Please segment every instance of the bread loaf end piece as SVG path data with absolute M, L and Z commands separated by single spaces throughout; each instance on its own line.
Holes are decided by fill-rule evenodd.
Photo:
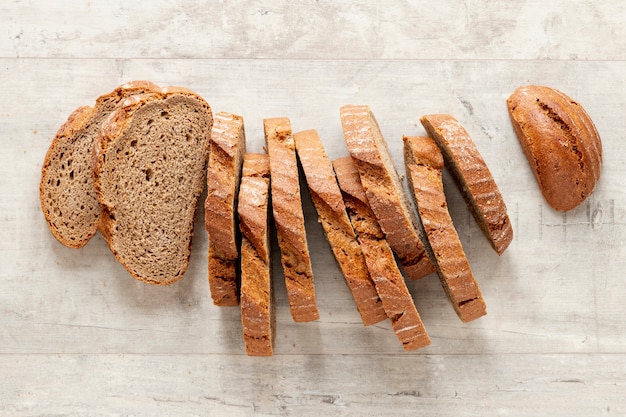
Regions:
M 314 280 L 306 236 L 299 182 L 299 176 L 294 141 L 290 122 L 287 117 L 264 119 L 264 130 L 266 143 L 270 161 L 272 210 L 277 232 L 278 241 L 281 252 L 281 262 L 283 269 L 291 314 L 294 321 L 299 322 L 305 322 L 317 320 L 319 316 L 316 300 Z
M 419 279 L 435 271 L 434 267 L 427 256 L 417 225 L 417 219 L 407 199 L 401 182 L 391 158 L 387 144 L 373 115 L 368 106 L 360 105 L 345 105 L 340 110 L 341 121 L 345 140 L 349 151 L 359 171 L 361 181 L 370 205 L 390 246 L 397 256 L 407 275 L 412 279 Z
M 499 189 L 483 158 L 469 134 L 465 129 L 454 117 L 444 114 L 433 114 L 421 117 L 421 122 L 427 131 L 430 137 L 434 139 L 441 150 L 447 166 L 453 175 L 472 213 L 495 251 L 501 255 L 513 240 L 513 229 L 507 213 L 507 209 Z
M 53 235 L 63 245 L 73 248 L 79 248 L 85 245 L 97 232 L 102 212 L 94 187 L 93 172 L 93 155 L 95 144 L 102 124 L 123 99 L 131 95 L 157 90 L 159 87 L 148 81 L 135 81 L 120 86 L 111 92 L 98 97 L 93 108 L 86 106 L 81 107 L 74 111 L 57 133 L 51 144 L 44 160 L 40 185 L 40 199 L 44 216 Z
M 408 351 L 418 349 L 430 344 L 430 340 L 401 273 L 397 265 L 392 251 L 387 242 L 375 216 L 370 207 L 361 183 L 358 170 L 351 157 L 338 158 L 332 162 L 352 226 L 357 235 L 369 273 L 375 284 L 386 314 L 390 318 L 393 330 L 404 349 Z
M 238 271 L 239 250 L 238 236 L 236 222 L 237 199 L 241 174 L 241 168 L 246 145 L 244 124 L 243 117 L 225 112 L 215 114 L 213 127 L 211 131 L 210 152 L 207 173 L 207 196 L 205 202 L 205 223 L 209 241 L 208 260 L 208 279 L 211 296 L 215 305 L 222 306 L 234 306 L 239 304 Z
M 268 155 L 264 154 L 249 153 L 244 156 L 243 167 L 238 203 L 238 212 L 242 236 L 241 241 L 241 305 L 243 336 L 248 356 L 273 356 L 273 347 L 275 320 L 271 274 L 271 268 L 268 212 L 269 208 L 269 192 L 270 176 Z
M 294 138 L 297 154 L 304 172 L 312 200 L 314 204 L 327 239 L 353 297 L 363 322 L 365 326 L 384 321 L 387 317 L 374 283 L 369 274 L 362 252 L 351 224 L 330 162 L 327 156 L 321 140 L 315 130 L 308 130 L 293 134 Z
M 430 137 L 412 137 L 404 136 L 404 146 L 405 164 L 410 186 L 414 197 L 424 235 L 428 238 L 427 249 L 432 260 L 435 265 L 443 287 L 457 314 L 464 323 L 478 318 L 486 314 L 486 306 L 467 259 L 447 208 L 442 179 L 443 157 L 437 145 Z
M 95 187 L 103 212 L 101 232 L 115 256 L 133 277 L 151 284 L 167 285 L 181 278 L 188 267 L 196 208 L 203 189 L 209 150 L 209 138 L 213 119 L 210 107 L 199 95 L 181 87 L 168 87 L 157 92 L 127 98 L 121 107 L 112 113 L 103 126 L 98 142 L 97 160 L 95 167 Z
M 602 146 L 600 137 L 591 118 L 581 105 L 562 92 L 549 87 L 532 85 L 519 88 L 506 100 L 511 120 L 517 136 L 543 195 L 547 202 L 556 210 L 567 211 L 579 206 L 593 191 L 600 177 L 602 161 Z

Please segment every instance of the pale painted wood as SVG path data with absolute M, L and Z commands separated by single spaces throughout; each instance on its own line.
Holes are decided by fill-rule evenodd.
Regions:
M 250 1 L 216 2 L 212 9 L 183 0 L 146 4 L 113 0 L 108 2 L 3 2 L 0 6 L 0 83 L 3 92 L 0 102 L 0 191 L 0 415 L 356 415 L 517 415 L 558 416 L 623 415 L 626 411 L 626 293 L 623 282 L 626 265 L 626 173 L 623 141 L 626 100 L 623 7 L 620 2 L 494 2 L 488 7 L 473 1 L 403 2 L 384 4 L 300 2 L 295 9 L 279 3 Z M 216 111 L 236 112 L 245 117 L 249 151 L 262 151 L 262 118 L 290 116 L 294 130 L 317 129 L 332 159 L 347 155 L 338 119 L 341 104 L 369 104 L 376 115 L 399 172 L 403 174 L 401 135 L 425 133 L 418 120 L 424 113 L 443 112 L 455 115 L 473 136 L 503 193 L 516 234 L 511 247 L 499 258 L 482 235 L 447 173 L 444 178 L 451 213 L 488 306 L 488 316 L 463 325 L 453 312 L 435 275 L 408 284 L 433 344 L 412 354 L 403 352 L 388 323 L 364 328 L 317 220 L 314 207 L 305 196 L 305 214 L 321 317 L 317 323 L 297 324 L 291 320 L 277 255 L 274 263 L 277 312 L 275 358 L 246 358 L 238 309 L 213 307 L 206 282 L 207 241 L 199 211 L 190 267 L 182 281 L 162 289 L 134 281 L 114 259 L 100 235 L 79 251 L 60 246 L 47 230 L 38 202 L 39 171 L 52 137 L 71 111 L 124 82 L 146 78 L 162 85 L 179 84 L 201 93 Z M 603 140 L 604 160 L 601 183 L 586 203 L 564 215 L 545 205 L 510 125 L 504 101 L 516 86 L 529 83 L 546 84 L 563 90 L 583 104 L 596 123 Z

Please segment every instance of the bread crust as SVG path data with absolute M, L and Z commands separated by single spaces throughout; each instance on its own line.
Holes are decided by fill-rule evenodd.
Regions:
M 205 224 L 209 239 L 208 262 L 208 280 L 211 294 L 214 304 L 220 306 L 234 306 L 239 304 L 238 271 L 239 247 L 236 224 L 237 197 L 239 186 L 243 156 L 245 152 L 245 139 L 244 122 L 241 116 L 219 111 L 214 118 L 214 124 L 211 131 L 210 153 L 207 174 L 207 196 L 205 202 Z
M 110 115 L 101 130 L 94 156 L 94 184 L 103 212 L 100 230 L 114 255 L 133 277 L 149 284 L 168 285 L 180 279 L 188 267 L 193 233 L 193 224 L 198 201 L 204 187 L 204 177 L 209 151 L 209 135 L 213 120 L 210 107 L 203 98 L 190 90 L 180 87 L 169 87 L 146 94 L 135 95 L 125 99 L 120 107 Z M 188 174 L 190 186 L 185 189 L 185 196 L 173 196 L 167 184 L 172 184 L 173 178 L 157 189 L 159 178 L 155 179 L 151 189 L 142 196 L 159 194 L 165 201 L 174 199 L 181 205 L 168 219 L 180 219 L 180 230 L 165 230 L 163 225 L 154 222 L 151 216 L 167 216 L 158 205 L 141 207 L 147 214 L 140 218 L 126 219 L 121 223 L 121 216 L 140 208 L 135 205 L 144 203 L 140 197 L 130 199 L 116 195 L 116 190 L 131 190 L 116 180 L 109 164 L 114 164 L 117 152 L 127 146 L 134 147 L 133 142 L 153 140 L 149 134 L 136 136 L 133 130 L 135 117 L 144 109 L 155 109 L 168 104 L 171 98 L 174 103 L 178 100 L 190 99 L 203 110 L 199 116 L 206 129 L 196 137 L 187 137 L 188 140 L 195 141 L 201 152 L 190 157 L 196 160 L 193 172 L 185 171 L 178 181 L 185 181 Z M 165 171 L 165 161 L 143 160 L 139 163 L 154 166 L 155 172 L 146 168 L 145 180 L 150 182 L 152 174 L 158 176 L 172 170 L 172 162 L 168 162 Z M 143 238 L 131 249 L 121 244 L 123 232 L 136 233 Z M 184 122 L 172 134 L 177 144 L 185 140 L 184 130 L 193 128 L 191 122 Z M 145 234 L 138 230 L 139 225 L 132 222 L 141 222 L 142 227 L 156 227 L 155 236 L 151 242 L 143 243 Z M 169 258 L 170 252 L 164 252 L 164 258 L 159 250 L 167 246 L 177 253 L 176 261 Z M 180 117 L 179 113 L 170 115 L 165 109 L 160 117 Z M 127 169 L 134 174 L 141 168 L 132 166 Z M 127 156 L 119 160 L 125 164 L 130 163 Z M 176 236 L 177 241 L 169 244 L 170 236 Z M 119 171 L 117 175 L 126 175 L 123 166 Z M 160 245 L 156 248 L 146 247 L 155 242 Z M 145 253 L 140 254 L 133 251 L 138 249 Z M 150 261 L 155 255 L 159 261 Z M 138 151 L 139 159 L 145 154 Z M 148 125 L 148 133 L 153 128 Z M 189 201 L 183 201 L 184 197 L 188 197 Z M 158 251 L 153 257 L 153 249 Z M 150 229 L 149 237 L 154 230 Z
M 43 163 L 40 187 L 40 200 L 45 219 L 54 237 L 63 245 L 73 248 L 79 248 L 85 245 L 97 231 L 102 212 L 98 202 L 93 183 L 92 154 L 99 130 L 106 118 L 125 97 L 134 94 L 159 89 L 156 85 L 148 81 L 138 80 L 121 85 L 111 92 L 98 97 L 93 108 L 88 106 L 80 107 L 72 113 L 58 131 L 49 148 Z
M 431 342 L 393 255 L 375 216 L 370 207 L 361 183 L 358 171 L 351 157 L 338 158 L 332 162 L 351 223 L 356 233 L 366 264 L 369 273 L 374 282 L 386 314 L 390 319 L 394 332 L 405 350 L 410 351 L 426 346 Z
M 405 167 L 420 219 L 420 224 L 428 241 L 427 249 L 433 263 L 437 266 L 437 270 L 441 283 L 459 318 L 464 322 L 472 321 L 486 314 L 486 306 L 479 288 L 464 252 L 459 238 L 448 211 L 443 188 L 442 173 L 444 164 L 443 157 L 437 145 L 430 137 L 415 137 L 403 136 L 404 145 Z
M 553 208 L 560 211 L 568 211 L 580 205 L 593 191 L 600 177 L 602 162 L 602 146 L 600 137 L 591 118 L 581 105 L 562 92 L 546 86 L 529 85 L 517 88 L 507 101 L 508 111 L 518 139 L 544 197 Z
M 344 276 L 346 283 L 350 289 L 364 325 L 371 325 L 387 319 L 387 317 L 374 283 L 369 274 L 361 248 L 357 241 L 355 233 L 348 217 L 341 193 L 332 166 L 326 155 L 322 142 L 315 130 L 307 130 L 293 134 L 298 157 L 304 172 L 312 200 L 318 214 L 318 219 L 322 226 L 333 253 Z
M 266 143 L 270 161 L 272 208 L 277 234 L 290 309 L 293 320 L 297 322 L 305 322 L 317 320 L 319 316 L 316 300 L 314 279 L 306 237 L 306 233 L 299 184 L 299 176 L 294 143 L 291 126 L 289 119 L 284 117 L 264 119 L 264 130 Z
M 500 255 L 506 250 L 513 238 L 513 229 L 508 215 L 506 206 L 499 189 L 487 165 L 475 144 L 466 130 L 453 116 L 445 114 L 423 115 L 420 120 L 430 137 L 434 139 L 441 151 L 446 164 L 460 189 L 464 198 L 474 217 L 495 251 Z
M 340 108 L 342 128 L 347 147 L 359 171 L 361 181 L 371 207 L 390 246 L 398 257 L 407 275 L 412 279 L 418 279 L 436 271 L 425 251 L 423 243 L 417 227 L 417 219 L 407 200 L 402 184 L 390 157 L 389 150 L 374 116 L 367 105 L 347 105 Z
M 239 222 L 242 235 L 241 244 L 241 307 L 243 335 L 247 356 L 273 356 L 273 347 L 275 319 L 272 284 L 269 231 L 269 190 L 270 176 L 268 154 L 249 153 L 244 156 L 243 168 L 238 205 Z

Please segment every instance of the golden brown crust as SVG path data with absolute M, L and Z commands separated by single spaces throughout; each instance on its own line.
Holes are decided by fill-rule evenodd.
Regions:
M 484 160 L 465 128 L 452 116 L 445 114 L 424 115 L 420 120 L 431 138 L 435 140 L 440 148 L 447 166 L 450 170 L 475 218 L 494 249 L 499 255 L 503 253 L 513 239 L 513 229 L 507 213 L 507 209 L 499 189 Z
M 349 151 L 359 171 L 361 181 L 371 207 L 376 216 L 389 244 L 398 257 L 407 275 L 413 279 L 419 279 L 435 271 L 425 251 L 417 226 L 417 220 L 407 200 L 396 170 L 392 163 L 386 143 L 375 119 L 368 106 L 346 105 L 340 109 L 341 121 L 345 140 Z
M 369 325 L 377 323 L 387 318 L 374 283 L 369 274 L 364 257 L 349 219 L 346 210 L 331 164 L 326 155 L 322 142 L 314 129 L 294 134 L 294 138 L 298 157 L 304 172 L 312 200 L 318 213 L 318 217 L 334 255 L 344 276 L 346 283 L 351 291 L 364 325 Z
M 207 196 L 205 202 L 205 223 L 209 241 L 208 263 L 210 292 L 215 305 L 222 306 L 234 306 L 239 304 L 239 293 L 237 285 L 237 262 L 239 254 L 235 221 L 237 194 L 240 179 L 242 159 L 245 152 L 245 135 L 243 117 L 225 112 L 215 114 L 214 123 L 211 131 L 210 154 L 207 172 Z
M 241 248 L 241 305 L 243 336 L 245 342 L 247 356 L 269 356 L 273 354 L 274 325 L 275 318 L 272 292 L 268 213 L 269 205 L 269 186 L 270 180 L 268 155 L 264 154 L 249 154 L 244 155 L 243 171 L 240 188 L 240 196 L 238 204 L 238 210 L 242 235 Z
M 540 189 L 546 200 L 555 210 L 568 211 L 580 205 L 593 191 L 600 177 L 602 161 L 602 147 L 599 135 L 591 119 L 582 106 L 560 91 L 548 87 L 532 85 L 518 88 L 506 101 L 512 123 L 522 148 L 537 181 Z
M 439 149 L 436 144 L 431 138 L 423 137 L 408 137 L 403 138 L 406 171 L 424 231 L 429 243 L 428 252 L 435 265 L 442 284 L 458 316 L 464 323 L 478 318 L 486 314 L 486 307 L 477 283 L 473 275 L 448 211 L 442 181 L 443 158 Z
M 302 204 L 300 195 L 299 178 L 294 142 L 289 118 L 272 118 L 264 120 L 264 129 L 267 148 L 270 159 L 272 208 L 277 232 L 278 241 L 281 251 L 281 256 L 291 314 L 294 321 L 299 322 L 313 321 L 319 318 L 315 293 L 314 279 L 306 237 Z
M 351 157 L 335 159 L 333 165 L 351 223 L 356 233 L 369 273 L 375 284 L 386 314 L 390 319 L 394 332 L 405 350 L 414 350 L 429 345 L 430 339 L 426 331 L 401 273 L 397 265 L 392 251 L 385 239 L 384 235 L 367 201 L 360 179 L 358 171 Z

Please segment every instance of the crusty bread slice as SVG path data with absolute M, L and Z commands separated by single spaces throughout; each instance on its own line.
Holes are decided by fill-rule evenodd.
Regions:
M 405 350 L 415 350 L 430 344 L 430 340 L 402 275 L 397 265 L 392 251 L 387 242 L 375 216 L 370 207 L 362 185 L 356 165 L 351 157 L 338 158 L 332 162 L 342 194 L 350 219 L 358 238 L 370 276 L 374 281 L 385 311 L 391 322 L 393 330 Z
M 361 181 L 371 207 L 390 246 L 397 256 L 407 275 L 412 279 L 418 279 L 436 271 L 425 251 L 422 239 L 419 235 L 416 217 L 407 199 L 402 185 L 390 155 L 387 144 L 373 115 L 368 106 L 360 105 L 345 105 L 340 110 L 341 121 L 345 140 L 349 151 L 359 171 Z
M 320 138 L 315 130 L 307 130 L 294 134 L 296 150 L 309 188 L 310 194 L 327 239 L 352 294 L 364 325 L 369 325 L 384 321 L 387 317 L 374 283 L 369 274 L 362 252 L 347 214 L 340 190 L 332 167 Z
M 486 315 L 486 307 L 477 283 L 475 279 L 448 211 L 442 183 L 443 157 L 437 145 L 430 137 L 410 137 L 404 136 L 404 152 L 407 175 L 418 211 L 423 229 L 423 233 L 428 239 L 427 249 L 435 265 L 442 284 L 457 314 L 464 323 Z
M 241 243 L 241 311 L 243 334 L 247 356 L 269 356 L 273 354 L 274 325 L 275 320 L 271 274 L 271 255 L 269 235 L 269 185 L 270 181 L 269 162 L 267 154 L 257 154 L 249 153 L 244 156 L 243 166 L 238 203 L 239 226 L 242 234 Z
M 211 132 L 210 153 L 207 174 L 207 196 L 205 202 L 205 223 L 209 238 L 208 261 L 208 280 L 211 294 L 214 304 L 220 306 L 234 306 L 239 304 L 239 293 L 237 277 L 239 254 L 236 229 L 236 222 L 237 196 L 241 173 L 241 167 L 246 147 L 243 117 L 236 115 L 219 111 L 214 118 L 214 122 Z
M 40 197 L 43 214 L 53 235 L 63 245 L 74 248 L 81 248 L 96 234 L 102 211 L 96 195 L 93 180 L 92 154 L 101 125 L 123 99 L 132 95 L 157 90 L 159 86 L 147 81 L 136 81 L 119 86 L 113 91 L 98 98 L 93 108 L 88 106 L 81 107 L 74 111 L 57 133 L 49 148 L 44 161 L 40 186 Z
M 189 262 L 195 214 L 199 197 L 203 190 L 209 147 L 209 137 L 213 120 L 210 107 L 199 95 L 181 87 L 169 87 L 155 93 L 133 96 L 126 99 L 120 108 L 113 112 L 103 126 L 95 156 L 95 188 L 104 212 L 100 230 L 117 259 L 133 277 L 151 284 L 169 284 L 181 278 L 186 270 Z
M 433 114 L 421 117 L 421 122 L 427 131 L 430 137 L 436 141 L 443 154 L 447 167 L 453 175 L 463 195 L 475 218 L 494 249 L 500 256 L 513 240 L 513 230 L 507 213 L 507 209 L 501 194 L 482 156 L 467 131 L 454 117 L 444 114 Z
M 294 141 L 290 122 L 287 117 L 264 119 L 264 126 L 265 139 L 270 160 L 272 208 L 276 228 L 290 309 L 293 320 L 297 322 L 313 321 L 319 318 L 316 300 L 314 279 L 306 237 L 302 204 L 300 192 L 298 168 Z

